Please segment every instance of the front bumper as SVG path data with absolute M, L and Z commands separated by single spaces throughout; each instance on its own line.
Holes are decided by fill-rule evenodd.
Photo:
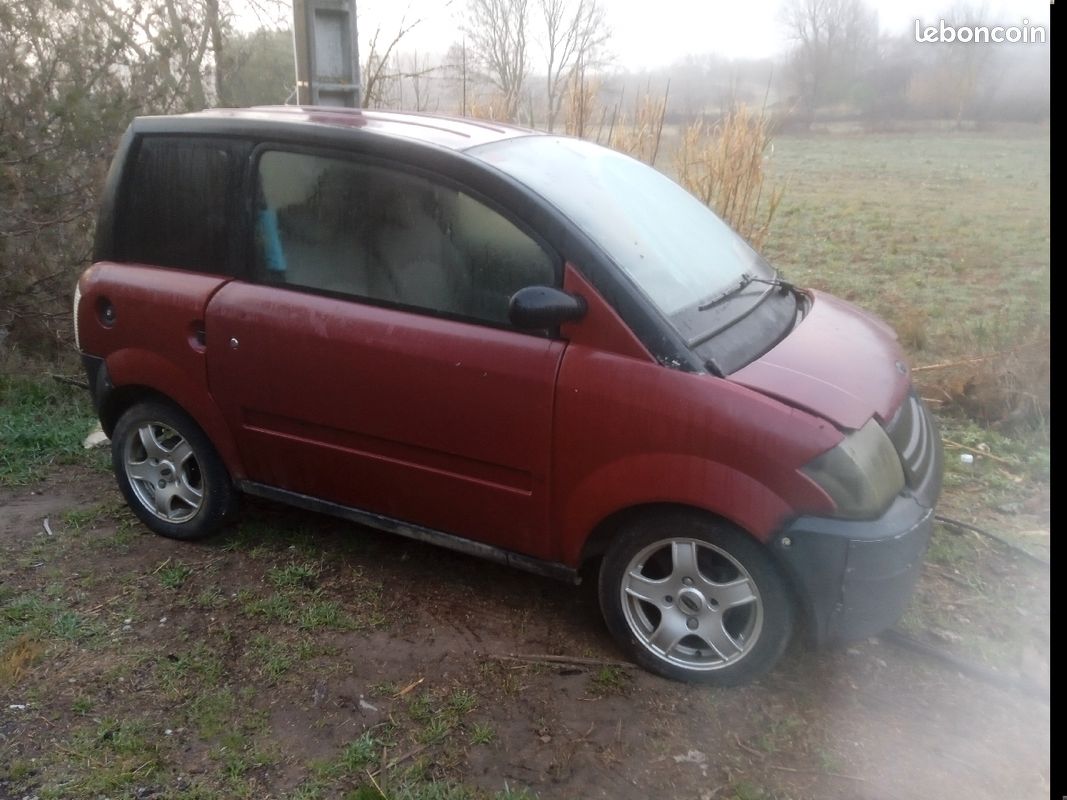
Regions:
M 893 625 L 904 612 L 918 578 L 932 533 L 934 512 L 932 506 L 920 503 L 914 494 L 906 493 L 897 497 L 887 511 L 877 520 L 855 521 L 816 517 L 800 517 L 783 529 L 772 542 L 772 550 L 791 578 L 804 604 L 810 631 L 816 643 L 822 644 L 860 639 L 880 632 Z

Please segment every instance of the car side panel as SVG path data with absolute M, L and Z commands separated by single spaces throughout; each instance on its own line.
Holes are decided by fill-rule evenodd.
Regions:
M 241 450 L 251 480 L 417 524 L 541 558 L 546 556 L 552 406 L 556 373 L 565 344 L 561 341 L 337 297 L 235 281 L 218 292 L 208 308 L 209 379 Z
M 614 317 L 605 301 L 570 267 L 565 285 L 584 296 L 592 309 L 586 319 L 564 329 L 570 339 L 558 378 L 554 432 L 553 521 L 560 547 L 555 557 L 569 565 L 578 565 L 585 539 L 598 523 L 620 510 L 650 503 L 676 503 L 703 509 L 731 521 L 763 541 L 798 512 L 816 514 L 832 511 L 832 503 L 823 491 L 797 470 L 813 457 L 840 442 L 841 434 L 825 421 L 714 376 L 681 372 L 642 358 L 603 349 L 604 342 L 614 338 L 601 327 Z M 585 331 L 586 323 L 596 320 L 596 330 Z

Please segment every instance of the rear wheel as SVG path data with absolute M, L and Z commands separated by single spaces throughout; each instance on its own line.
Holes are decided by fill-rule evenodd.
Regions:
M 619 642 L 642 667 L 674 679 L 725 685 L 744 683 L 768 671 L 777 662 L 789 642 L 793 626 L 793 609 L 786 586 L 760 544 L 742 531 L 714 520 L 680 512 L 645 518 L 626 527 L 615 539 L 601 566 L 599 586 L 600 603 L 608 627 Z
M 169 538 L 189 540 L 205 537 L 216 531 L 235 508 L 235 495 L 228 472 L 207 437 L 187 414 L 165 403 L 147 402 L 130 407 L 119 419 L 112 434 L 112 462 L 119 486 L 132 510 L 153 532 Z

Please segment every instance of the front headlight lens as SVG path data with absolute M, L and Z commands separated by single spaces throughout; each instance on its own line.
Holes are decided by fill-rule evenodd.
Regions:
M 837 516 L 856 519 L 870 519 L 881 515 L 888 507 L 892 500 L 904 488 L 905 478 L 900 459 L 889 437 L 875 419 L 871 419 L 867 424 L 847 436 L 840 444 L 813 460 L 803 471 L 831 496 L 837 507 Z

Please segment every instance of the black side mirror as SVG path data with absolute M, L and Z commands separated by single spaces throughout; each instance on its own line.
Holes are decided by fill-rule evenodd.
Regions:
M 573 295 L 552 287 L 540 286 L 530 286 L 517 291 L 509 300 L 509 319 L 514 326 L 521 329 L 533 330 L 554 328 L 564 323 L 577 321 L 585 315 L 587 308 L 585 300 L 579 296 Z

